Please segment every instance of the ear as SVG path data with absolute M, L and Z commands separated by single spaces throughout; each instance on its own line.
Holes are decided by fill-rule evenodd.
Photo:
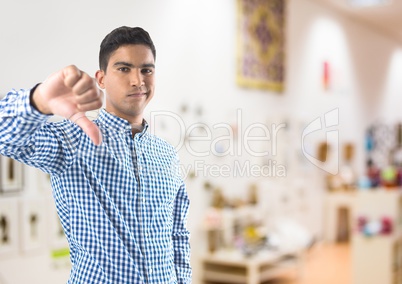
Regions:
M 105 74 L 103 70 L 98 70 L 95 75 L 97 83 L 101 89 L 105 89 L 104 82 L 104 78 Z

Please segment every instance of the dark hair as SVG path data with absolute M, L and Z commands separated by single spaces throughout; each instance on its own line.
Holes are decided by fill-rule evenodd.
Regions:
M 148 46 L 151 50 L 155 60 L 156 58 L 156 52 L 155 47 L 151 38 L 148 32 L 143 29 L 139 27 L 131 27 L 123 26 L 115 29 L 106 36 L 103 40 L 100 46 L 99 59 L 99 65 L 100 69 L 106 71 L 107 66 L 111 55 L 115 51 L 120 47 L 124 45 L 135 44 L 142 44 Z

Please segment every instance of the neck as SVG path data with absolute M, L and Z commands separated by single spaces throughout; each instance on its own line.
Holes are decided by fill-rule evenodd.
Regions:
M 118 115 L 112 111 L 109 111 L 106 107 L 105 110 L 109 113 L 121 118 L 127 121 L 131 126 L 133 136 L 137 133 L 141 132 L 144 128 L 142 115 L 140 115 L 133 117 L 127 117 L 123 115 Z
M 144 128 L 144 126 L 141 120 L 141 123 L 137 124 L 139 123 L 130 123 L 132 128 L 132 132 L 133 136 L 137 133 L 143 132 L 142 131 Z

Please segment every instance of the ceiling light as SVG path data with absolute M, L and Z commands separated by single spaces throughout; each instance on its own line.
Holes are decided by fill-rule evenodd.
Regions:
M 365 7 L 380 6 L 392 4 L 393 0 L 349 0 L 349 2 L 352 6 L 357 7 Z

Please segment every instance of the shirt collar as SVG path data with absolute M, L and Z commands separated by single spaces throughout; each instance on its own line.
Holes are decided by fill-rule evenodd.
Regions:
M 102 126 L 103 127 L 112 130 L 123 132 L 130 131 L 131 134 L 132 128 L 131 124 L 128 121 L 124 119 L 114 115 L 108 112 L 104 109 L 101 109 L 99 115 L 97 119 Z M 148 126 L 148 124 L 144 118 L 142 123 L 143 127 L 142 131 L 138 133 L 137 134 L 141 137 L 147 132 Z

